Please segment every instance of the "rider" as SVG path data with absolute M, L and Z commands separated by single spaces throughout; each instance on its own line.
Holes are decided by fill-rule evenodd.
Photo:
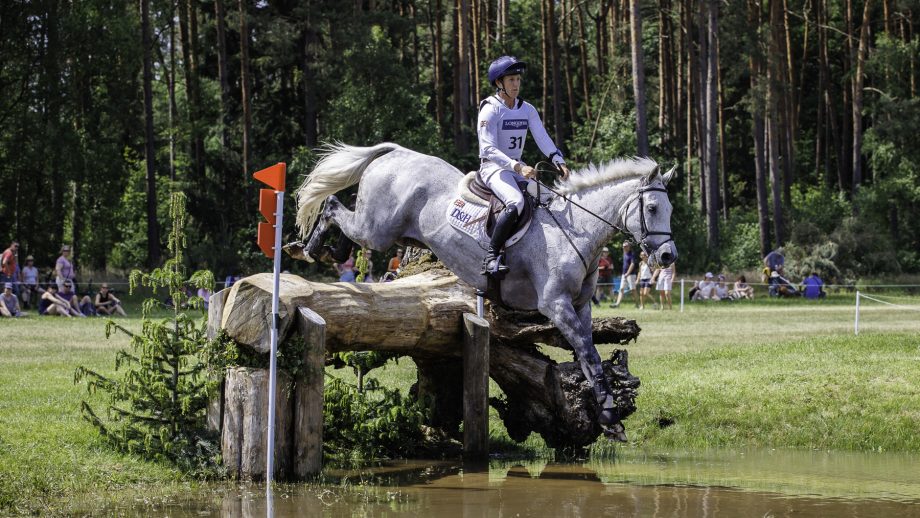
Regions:
M 483 274 L 505 273 L 509 268 L 501 262 L 501 251 L 505 242 L 512 234 L 524 206 L 524 197 L 516 182 L 536 176 L 536 169 L 521 162 L 523 146 L 528 130 L 532 133 L 540 149 L 562 172 L 562 178 L 566 179 L 570 173 L 562 154 L 546 131 L 534 106 L 518 97 L 521 86 L 521 78 L 527 64 L 510 56 L 503 56 L 490 63 L 487 80 L 497 89 L 496 94 L 481 101 L 478 122 L 478 134 L 481 164 L 479 175 L 506 207 L 497 218 L 486 257 L 483 263 Z

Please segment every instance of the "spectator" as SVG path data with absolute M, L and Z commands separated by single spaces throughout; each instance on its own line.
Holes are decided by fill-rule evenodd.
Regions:
M 238 275 L 232 273 L 227 275 L 224 282 L 225 286 L 225 288 L 229 288 L 233 286 L 236 282 L 240 280 L 242 278 Z
M 770 272 L 776 271 L 782 274 L 784 266 L 784 252 L 782 247 L 780 247 L 775 250 L 770 252 L 764 257 L 763 262 L 765 268 L 769 268 Z
M 696 292 L 691 296 L 691 300 L 712 300 L 714 293 L 716 284 L 713 281 L 713 275 L 711 272 L 707 272 L 704 277 L 704 280 L 698 283 Z
M 639 256 L 633 252 L 629 241 L 623 241 L 623 250 L 622 273 L 619 292 L 615 303 L 610 305 L 611 308 L 616 308 L 621 304 L 624 293 L 628 292 L 632 292 L 636 307 L 639 307 L 639 296 L 636 288 L 636 284 L 639 267 Z
M 31 307 L 34 302 L 40 297 L 38 283 L 39 274 L 38 270 L 34 265 L 34 257 L 30 255 L 25 258 L 25 264 L 20 273 L 20 279 L 21 285 L 20 296 L 25 307 Z
M 672 292 L 673 280 L 676 274 L 676 268 L 675 263 L 671 263 L 668 267 L 658 267 L 653 275 L 653 282 L 656 282 L 656 289 L 659 294 L 659 309 L 664 309 L 666 301 L 668 309 L 672 309 Z
M 650 266 L 648 264 L 648 254 L 643 250 L 640 254 L 639 275 L 639 288 L 640 294 L 639 309 L 644 309 L 646 299 L 651 300 L 650 294 L 652 274 Z
M 19 304 L 19 300 L 13 292 L 13 284 L 7 281 L 4 285 L 4 290 L 0 298 L 0 316 L 13 318 L 21 316 L 21 310 Z
M 60 256 L 55 263 L 55 268 L 56 282 L 59 293 L 64 291 L 65 280 L 73 283 L 75 277 L 73 264 L 70 260 L 71 247 L 68 245 L 63 245 L 60 252 Z
M 209 308 L 209 301 L 212 294 L 211 291 L 206 288 L 199 288 L 196 293 L 198 297 L 200 297 L 203 301 L 203 307 L 206 312 Z
M 725 281 L 725 277 L 722 273 L 718 277 L 718 281 L 716 284 L 712 298 L 714 300 L 720 301 L 721 300 L 729 300 L 729 293 Z
M 391 273 L 395 276 L 398 272 L 404 255 L 404 251 L 401 247 L 396 249 L 395 256 L 390 259 L 388 264 L 387 273 Z
M 356 276 L 354 267 L 355 263 L 355 259 L 353 254 L 350 254 L 347 260 L 343 263 L 333 263 L 339 275 L 339 282 L 356 282 Z
M 733 289 L 730 295 L 733 299 L 749 299 L 753 300 L 754 296 L 754 291 L 753 287 L 747 284 L 746 279 L 744 275 L 740 275 L 736 280 L 734 284 Z
M 58 293 L 58 297 L 68 302 L 75 311 L 80 316 L 94 315 L 95 313 L 90 296 L 84 296 L 81 298 L 75 293 L 72 281 L 66 280 L 64 283 L 64 288 Z
M 83 316 L 70 306 L 69 302 L 62 299 L 58 294 L 58 289 L 56 283 L 50 283 L 47 288 L 42 294 L 38 307 L 40 315 L 56 315 L 68 317 L 77 316 Z
M 812 271 L 811 275 L 802 281 L 804 296 L 809 299 L 822 299 L 826 297 L 826 293 L 823 289 L 824 283 L 816 273 Z
M 16 277 L 19 243 L 13 240 L 10 245 L 0 256 L 0 283 L 12 283 L 14 293 L 18 295 L 18 280 Z
M 363 282 L 368 282 L 372 283 L 377 281 L 373 274 L 373 263 L 371 259 L 371 254 L 368 250 L 367 266 L 367 270 L 362 281 Z
M 101 315 L 111 315 L 115 312 L 121 316 L 127 316 L 121 305 L 120 300 L 111 293 L 107 284 L 101 284 L 99 292 L 96 294 L 94 304 L 96 314 Z
M 769 292 L 771 296 L 793 297 L 801 295 L 798 291 L 788 280 L 781 276 L 779 272 L 773 271 L 771 274 Z
M 602 249 L 600 257 L 598 261 L 598 278 L 595 293 L 595 304 L 599 305 L 601 301 L 605 301 L 612 297 L 613 263 L 610 257 L 609 248 L 605 246 Z

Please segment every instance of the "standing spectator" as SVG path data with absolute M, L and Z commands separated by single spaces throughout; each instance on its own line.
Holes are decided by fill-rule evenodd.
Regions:
M 613 263 L 610 257 L 609 248 L 605 246 L 602 249 L 600 257 L 598 261 L 598 277 L 595 295 L 596 305 L 599 305 L 600 301 L 605 301 L 612 297 Z
M 356 282 L 356 275 L 354 267 L 355 265 L 355 259 L 353 254 L 350 254 L 348 259 L 343 263 L 334 263 L 334 266 L 339 274 L 339 282 Z
M 25 266 L 21 269 L 20 276 L 21 285 L 20 296 L 25 307 L 31 307 L 37 301 L 39 296 L 38 280 L 39 274 L 38 270 L 34 265 L 34 257 L 30 255 L 25 258 Z
M 211 291 L 206 288 L 199 288 L 196 293 L 198 297 L 199 297 L 203 300 L 202 304 L 205 311 L 209 310 L 209 304 L 210 298 L 212 294 Z
M 103 283 L 100 287 L 100 291 L 95 295 L 94 306 L 97 315 L 111 315 L 115 312 L 121 316 L 127 316 L 121 305 L 120 300 L 111 293 L 107 284 Z
M 68 302 L 70 305 L 76 312 L 78 316 L 85 316 L 95 314 L 92 302 L 89 296 L 84 296 L 81 298 L 75 293 L 72 281 L 68 280 L 64 282 L 64 288 L 58 293 L 58 297 Z
M 0 316 L 7 317 L 17 317 L 21 316 L 21 312 L 18 299 L 13 292 L 13 284 L 9 282 L 4 284 L 4 290 L 0 298 Z
M 744 275 L 740 275 L 736 280 L 734 284 L 733 289 L 730 295 L 733 299 L 739 299 L 744 298 L 753 300 L 754 296 L 754 288 L 748 284 Z
M 394 275 L 398 274 L 399 269 L 404 255 L 404 250 L 401 248 L 397 248 L 395 256 L 390 259 L 388 264 L 387 273 L 391 273 Z
M 673 280 L 676 275 L 676 268 L 675 263 L 671 263 L 669 266 L 657 268 L 653 276 L 653 282 L 657 281 L 656 286 L 659 296 L 660 309 L 664 309 L 666 301 L 668 309 L 672 309 L 672 293 Z
M 236 282 L 240 280 L 241 277 L 237 274 L 232 273 L 227 275 L 224 282 L 225 286 L 225 288 L 229 288 L 233 286 Z
M 55 268 L 56 282 L 59 292 L 64 291 L 65 281 L 70 281 L 72 284 L 74 280 L 74 268 L 73 264 L 70 260 L 71 247 L 68 245 L 63 245 L 60 252 L 60 256 L 55 263 Z
M 14 293 L 18 295 L 18 279 L 16 278 L 19 243 L 15 239 L 5 251 L 0 256 L 0 283 L 11 283 L 13 286 Z
M 71 307 L 70 303 L 62 299 L 58 294 L 58 289 L 56 283 L 50 283 L 47 288 L 42 294 L 38 307 L 39 315 L 55 315 L 64 316 L 69 318 L 73 316 L 84 316 Z
M 620 285 L 620 290 L 616 302 L 609 307 L 616 308 L 621 304 L 624 293 L 629 292 L 633 292 L 636 307 L 639 307 L 639 295 L 636 289 L 636 284 L 639 267 L 639 259 L 638 255 L 632 252 L 631 243 L 628 241 L 623 241 L 623 251 L 622 274 Z
M 824 283 L 816 273 L 812 271 L 811 275 L 802 281 L 804 296 L 809 299 L 826 298 L 826 293 L 823 289 Z
M 639 309 L 644 309 L 646 299 L 651 300 L 650 292 L 651 286 L 652 272 L 650 267 L 648 264 L 648 254 L 643 250 L 640 254 L 639 275 Z

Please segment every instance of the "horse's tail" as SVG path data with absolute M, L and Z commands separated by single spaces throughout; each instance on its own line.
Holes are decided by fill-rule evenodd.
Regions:
M 306 178 L 296 193 L 298 205 L 297 222 L 302 237 L 306 237 L 312 229 L 326 198 L 330 195 L 358 183 L 369 164 L 375 159 L 400 147 L 392 143 L 384 143 L 371 147 L 356 147 L 340 143 L 336 143 L 328 146 L 313 170 Z

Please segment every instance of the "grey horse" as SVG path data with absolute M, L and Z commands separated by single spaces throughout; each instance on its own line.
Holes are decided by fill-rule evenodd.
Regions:
M 671 234 L 670 219 L 672 208 L 665 189 L 675 170 L 662 175 L 653 159 L 620 159 L 574 171 L 566 181 L 557 181 L 553 190 L 562 195 L 550 202 L 547 210 L 535 209 L 531 225 L 521 240 L 504 251 L 510 270 L 499 286 L 501 299 L 510 308 L 538 311 L 550 319 L 571 345 L 601 409 L 598 422 L 609 436 L 626 439 L 592 338 L 591 299 L 597 279 L 597 262 L 601 249 L 619 229 L 628 232 L 649 255 L 650 266 L 671 264 L 678 256 Z M 478 290 L 487 290 L 487 278 L 479 273 L 485 245 L 448 224 L 445 209 L 458 198 L 458 184 L 465 174 L 444 161 L 388 142 L 371 147 L 355 147 L 342 144 L 331 145 L 297 191 L 298 210 L 297 221 L 309 256 L 318 257 L 326 231 L 334 224 L 350 239 L 363 247 L 384 252 L 395 243 L 421 245 L 429 249 L 458 277 Z M 354 211 L 350 210 L 332 194 L 360 182 Z

